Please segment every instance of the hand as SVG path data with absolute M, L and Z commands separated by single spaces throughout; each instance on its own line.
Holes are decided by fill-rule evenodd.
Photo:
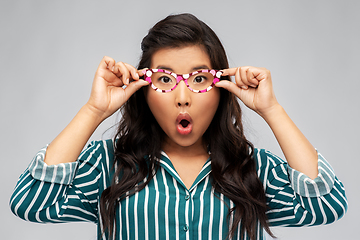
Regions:
M 235 76 L 235 83 L 230 81 L 223 80 L 215 84 L 217 87 L 221 87 L 233 93 L 248 107 L 256 112 L 263 117 L 269 110 L 278 105 L 273 89 L 272 84 L 270 71 L 264 68 L 260 68 L 247 66 L 245 67 L 231 68 L 223 70 L 223 76 Z
M 90 98 L 87 104 L 99 117 L 104 120 L 120 108 L 130 97 L 133 94 L 142 87 L 148 85 L 148 81 L 140 80 L 139 77 L 143 75 L 142 71 L 126 63 L 120 62 L 116 63 L 114 59 L 105 56 L 101 61 L 96 72 L 94 79 Z M 126 88 L 122 87 L 127 84 Z

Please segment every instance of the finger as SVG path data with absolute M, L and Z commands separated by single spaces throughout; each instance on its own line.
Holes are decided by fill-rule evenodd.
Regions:
M 248 84 L 246 80 L 246 77 L 242 77 L 240 73 L 240 67 L 236 68 L 231 68 L 222 70 L 223 72 L 222 76 L 235 76 L 235 81 L 237 86 L 244 89 L 248 89 Z
M 238 85 L 230 81 L 226 80 L 223 80 L 218 82 L 214 85 L 217 87 L 218 87 L 228 90 L 228 91 L 233 93 L 237 96 L 239 97 L 241 93 L 242 90 L 243 92 L 243 89 L 239 88 Z
M 138 73 L 140 77 L 144 76 L 146 71 L 148 68 L 145 68 L 137 70 L 137 74 Z
M 147 81 L 143 80 L 137 80 L 139 81 L 134 81 L 129 84 L 125 89 L 126 100 L 127 99 L 129 99 L 131 95 L 132 95 L 138 90 L 142 87 L 149 85 L 149 83 Z
M 104 79 L 108 82 L 112 82 L 116 77 L 113 72 L 115 63 L 116 63 L 114 59 L 110 58 L 111 57 L 104 56 L 100 63 L 96 72 L 95 75 Z
M 114 70 L 114 74 L 120 79 L 121 79 L 124 84 L 127 85 L 129 84 L 129 78 L 130 74 L 129 71 L 123 62 L 117 62 L 115 65 Z
M 130 73 L 132 79 L 135 80 L 139 80 L 139 74 L 137 73 L 137 69 L 131 65 L 126 63 L 123 64 L 126 66 Z
M 113 71 L 114 66 L 116 62 L 115 61 L 113 58 L 106 56 L 104 56 L 100 63 L 98 68 L 101 69 L 110 69 L 108 70 Z
M 248 89 L 248 85 L 247 84 L 244 80 L 244 79 L 241 75 L 241 68 L 239 68 L 241 67 L 237 68 L 235 75 L 235 81 L 238 87 L 242 88 L 243 89 Z
M 247 86 L 249 86 L 250 85 L 248 80 L 248 76 L 247 73 L 249 69 L 249 67 L 240 67 L 240 76 L 243 83 Z
M 227 68 L 229 69 L 224 69 L 222 70 L 223 72 L 222 76 L 234 76 L 237 70 L 237 68 Z
M 249 87 L 250 86 L 254 88 L 256 88 L 258 86 L 259 82 L 255 75 L 253 70 L 255 69 L 253 68 L 248 68 L 247 73 L 246 71 L 247 77 L 247 79 L 249 83 Z

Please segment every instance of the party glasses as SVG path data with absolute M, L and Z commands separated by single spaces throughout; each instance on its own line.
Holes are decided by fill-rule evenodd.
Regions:
M 152 88 L 156 91 L 166 93 L 174 90 L 181 80 L 183 80 L 188 88 L 193 92 L 197 93 L 201 93 L 209 91 L 213 87 L 215 83 L 220 81 L 220 78 L 223 73 L 221 70 L 203 70 L 197 71 L 187 74 L 176 74 L 166 70 L 162 69 L 147 69 L 143 71 L 144 73 L 144 79 L 150 83 Z

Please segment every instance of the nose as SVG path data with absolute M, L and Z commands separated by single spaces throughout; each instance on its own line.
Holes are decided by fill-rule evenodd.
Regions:
M 180 81 L 178 85 L 174 90 L 176 95 L 175 102 L 178 107 L 190 106 L 191 104 L 191 92 L 187 87 L 184 81 Z

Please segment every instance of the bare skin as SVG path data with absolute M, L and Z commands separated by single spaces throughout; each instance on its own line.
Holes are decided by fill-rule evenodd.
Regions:
M 235 76 L 235 83 L 227 81 L 220 81 L 215 86 L 224 88 L 233 93 L 248 107 L 260 115 L 265 120 L 272 130 L 282 150 L 287 161 L 291 167 L 305 174 L 314 180 L 318 174 L 318 170 L 317 166 L 318 162 L 317 157 L 317 152 L 311 144 L 293 122 L 282 107 L 277 101 L 273 89 L 270 71 L 264 68 L 250 67 L 241 67 L 223 70 L 225 75 Z
M 132 66 L 122 62 L 116 63 L 114 59 L 104 56 L 96 72 L 89 101 L 82 107 L 78 113 L 65 129 L 52 141 L 47 150 L 45 158 L 45 162 L 49 165 L 76 161 L 80 153 L 91 136 L 100 123 L 115 112 L 128 100 L 131 95 L 142 87 L 147 86 L 148 82 L 138 79 L 143 73 Z M 223 70 L 225 75 L 235 76 L 235 83 L 228 81 L 217 82 L 216 87 L 209 91 L 212 95 L 204 93 L 202 101 L 206 100 L 208 95 L 216 101 L 206 104 L 217 108 L 216 94 L 220 87 L 234 93 L 248 107 L 256 112 L 265 120 L 272 130 L 290 166 L 313 179 L 317 177 L 317 154 L 314 148 L 292 121 L 278 102 L 275 97 L 272 86 L 271 74 L 267 69 L 254 67 L 237 67 Z M 163 144 L 163 150 L 167 153 L 186 186 L 190 188 L 195 179 L 208 157 L 208 153 L 202 142 L 202 135 L 205 131 L 212 118 L 211 114 L 204 118 L 198 117 L 194 111 L 194 130 L 194 134 L 186 137 L 177 135 L 173 130 L 167 130 L 167 126 L 162 127 L 167 135 L 166 140 Z M 173 103 L 183 107 L 188 103 L 194 104 L 198 101 L 181 81 L 179 85 L 173 92 Z M 183 53 L 179 50 L 185 51 L 187 55 L 193 51 L 195 46 L 178 49 L 178 55 L 173 52 L 168 56 L 174 56 L 176 64 L 172 67 L 176 73 L 188 73 L 204 59 L 192 66 L 180 64 L 185 63 L 192 65 L 187 61 L 183 61 Z M 198 128 L 196 124 L 202 121 L 207 124 L 204 129 Z M 147 96 L 154 94 L 152 89 L 148 88 Z M 201 55 L 198 51 L 195 55 L 192 59 Z M 121 87 L 127 85 L 125 89 Z M 200 97 L 200 93 L 195 97 Z M 165 96 L 170 98 L 170 94 Z M 156 113 L 153 111 L 155 117 Z
M 162 144 L 162 148 L 167 154 L 186 187 L 189 189 L 195 180 L 209 156 L 206 146 L 203 143 L 203 135 L 212 121 L 218 106 L 220 98 L 220 93 L 218 88 L 214 88 L 207 92 L 201 94 L 192 92 L 187 88 L 185 83 L 182 80 L 177 87 L 172 91 L 167 93 L 157 92 L 150 87 L 146 88 L 146 96 L 147 102 L 155 118 L 166 134 L 165 140 Z M 163 68 L 179 74 L 183 74 L 190 73 L 196 70 L 205 69 L 211 69 L 211 63 L 207 54 L 198 46 L 190 46 L 181 48 L 161 49 L 153 54 L 151 68 Z M 177 124 L 176 119 L 180 113 L 185 113 L 190 115 L 192 120 L 192 131 L 188 134 L 182 134 L 177 131 Z
M 114 59 L 105 56 L 100 63 L 94 78 L 90 99 L 80 110 L 74 118 L 64 130 L 51 142 L 46 151 L 45 162 L 49 165 L 76 161 L 83 148 L 93 133 L 102 121 L 109 117 L 116 111 L 128 100 L 131 95 L 143 86 L 148 85 L 148 82 L 139 79 L 143 71 L 139 71 L 132 66 L 128 64 L 121 62 L 116 63 Z M 125 89 L 121 88 L 124 84 L 128 84 Z M 134 81 L 129 84 L 130 77 Z

